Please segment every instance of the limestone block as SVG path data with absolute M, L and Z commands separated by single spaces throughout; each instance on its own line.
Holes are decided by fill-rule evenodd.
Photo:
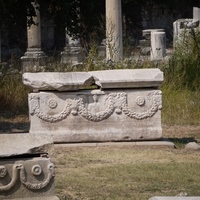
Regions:
M 190 150 L 200 150 L 200 145 L 195 142 L 188 142 L 190 143 L 186 144 L 185 149 Z
M 156 89 L 124 89 L 104 90 L 81 90 L 77 92 L 49 92 L 29 93 L 29 108 L 31 124 L 30 129 L 30 133 L 35 134 L 52 134 L 54 142 L 77 142 L 106 141 L 120 141 L 143 140 L 154 140 L 162 138 L 161 117 L 161 107 L 162 109 L 161 91 Z
M 55 175 L 53 162 L 51 162 L 49 158 L 38 157 L 36 158 L 29 158 L 1 159 L 0 162 L 0 199 L 17 199 L 30 200 L 35 199 L 39 200 L 42 199 L 55 200 L 59 200 L 54 194 L 54 175 Z
M 160 70 L 155 68 L 156 69 L 136 69 L 132 70 L 128 69 L 122 70 L 110 70 L 98 71 L 94 71 L 88 72 L 94 77 L 95 81 L 95 84 L 101 87 L 102 89 L 106 88 L 137 88 L 148 87 L 146 88 L 153 87 L 159 87 L 161 84 L 163 80 L 163 74 Z
M 46 73 L 24 73 L 23 76 L 23 83 L 30 88 L 40 90 L 54 90 L 63 91 L 72 90 L 76 90 L 89 86 L 93 84 L 93 79 L 89 73 L 85 72 L 78 72 L 60 73 L 56 73 L 52 72 L 48 73 L 44 72 Z
M 199 32 L 200 23 L 199 19 L 177 19 L 173 24 L 173 42 L 174 47 L 176 47 L 183 43 L 183 42 L 187 42 L 191 37 L 191 30 L 195 31 L 196 33 Z
M 0 154 L 0 158 L 5 157 L 17 156 L 26 154 L 27 155 L 33 155 L 38 154 L 51 153 L 52 149 L 53 141 L 50 135 L 38 135 L 30 134 L 26 133 L 28 134 L 0 134 L 0 145 L 1 149 Z
M 71 46 L 67 45 L 69 46 L 65 47 L 65 51 L 61 52 L 61 63 L 73 65 L 79 64 L 83 62 L 86 56 L 86 50 L 84 48 L 76 46 Z

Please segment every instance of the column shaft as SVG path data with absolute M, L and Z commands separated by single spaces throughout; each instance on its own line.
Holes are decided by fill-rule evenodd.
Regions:
M 109 60 L 118 61 L 122 59 L 123 55 L 122 33 L 122 21 L 121 0 L 106 0 L 106 56 L 107 60 Z

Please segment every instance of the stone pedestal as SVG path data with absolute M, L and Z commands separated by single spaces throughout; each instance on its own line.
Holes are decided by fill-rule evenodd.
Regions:
M 23 72 L 40 72 L 45 70 L 46 65 L 47 61 L 47 57 L 45 53 L 39 48 L 29 48 L 31 49 L 27 49 L 27 51 L 23 57 L 21 57 L 22 64 L 23 68 Z
M 21 57 L 21 59 L 24 73 L 25 72 L 34 72 L 43 71 L 47 61 L 47 57 L 43 51 L 41 49 L 41 23 L 40 16 L 39 5 L 37 2 L 33 2 L 35 3 L 32 3 L 35 9 L 36 15 L 37 16 L 33 17 L 34 24 L 27 26 L 27 32 L 28 46 L 27 51 L 23 57 Z
M 45 199 L 52 200 L 58 200 L 54 193 L 54 175 L 55 177 L 54 165 L 48 157 L 50 151 L 52 154 L 52 138 L 48 135 L 37 135 L 26 133 L 28 134 L 0 134 L 0 144 L 1 148 L 0 157 L 0 199 L 17 200 L 41 200 Z
M 82 64 L 82 63 L 84 60 L 86 56 L 86 50 L 79 45 L 67 45 L 64 49 L 63 53 L 62 51 L 61 54 L 61 63 L 72 65 L 75 65 Z
M 152 32 L 151 35 L 151 60 L 162 60 L 166 55 L 166 36 L 165 32 Z
M 49 158 L 40 157 L 34 158 L 21 158 L 1 159 L 0 162 L 0 199 L 17 199 L 30 200 L 34 199 L 41 200 L 45 198 L 49 200 L 59 200 L 54 194 L 54 175 L 55 175 L 53 162 L 51 162 Z
M 123 50 L 122 31 L 122 21 L 121 0 L 106 0 L 106 59 L 109 60 L 116 62 L 122 59 L 123 57 Z
M 66 28 L 66 45 L 63 52 L 61 52 L 61 63 L 72 65 L 75 65 L 82 64 L 86 56 L 86 51 L 85 49 L 81 47 L 80 40 L 78 39 L 74 39 L 70 36 L 68 34 Z
M 193 19 L 195 19 L 200 20 L 200 8 L 196 7 L 193 7 Z
M 53 140 L 57 143 L 70 142 L 96 142 L 117 141 L 150 140 L 158 140 L 162 137 L 161 118 L 162 98 L 161 91 L 157 88 L 163 82 L 163 73 L 158 69 L 142 69 L 140 70 L 113 70 L 76 73 L 38 73 L 34 75 L 29 73 L 23 74 L 23 80 L 24 84 L 33 89 L 37 89 L 39 93 L 29 93 L 30 122 L 31 121 L 30 133 L 35 134 L 49 134 L 53 136 Z M 84 87 L 88 87 L 96 84 L 99 89 L 84 90 Z M 59 92 L 57 89 L 59 85 Z

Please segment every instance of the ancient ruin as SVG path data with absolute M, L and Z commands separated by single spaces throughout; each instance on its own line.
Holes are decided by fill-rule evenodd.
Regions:
M 106 0 L 106 60 L 111 60 L 116 62 L 121 60 L 123 57 L 123 50 L 122 31 L 122 17 L 121 4 L 121 0 Z
M 194 7 L 193 10 L 193 19 L 180 19 L 176 20 L 173 24 L 173 28 L 174 32 L 173 37 L 173 44 L 174 48 L 178 47 L 185 43 L 189 42 L 192 36 L 200 31 L 200 9 L 196 7 Z
M 33 19 L 35 24 L 30 25 L 27 25 L 27 31 L 28 47 L 26 52 L 24 56 L 22 58 L 21 56 L 23 71 L 26 72 L 34 72 L 41 71 L 45 70 L 43 69 L 46 65 L 47 57 L 45 53 L 41 50 L 41 22 L 40 15 L 39 4 L 37 3 L 32 3 L 35 9 L 36 15 Z
M 162 136 L 161 120 L 162 98 L 162 93 L 158 88 L 161 84 L 163 80 L 163 73 L 158 69 L 137 69 L 133 70 L 112 70 L 84 72 L 58 73 L 27 73 L 23 74 L 23 83 L 34 91 L 29 94 L 29 110 L 31 124 L 30 131 L 31 134 L 45 134 L 52 135 L 54 142 L 60 143 L 67 142 L 89 142 L 96 141 L 100 142 L 113 141 L 151 140 L 159 140 Z
M 68 64 L 73 66 L 74 65 L 82 64 L 86 56 L 86 51 L 85 49 L 81 47 L 80 40 L 78 39 L 74 39 L 70 36 L 68 34 L 66 28 L 66 45 L 63 52 L 61 52 L 61 63 Z
M 1 148 L 0 157 L 0 199 L 17 200 L 35 200 L 33 199 L 41 200 L 45 199 L 52 200 L 58 200 L 54 193 L 54 175 L 55 177 L 54 165 L 51 161 L 49 157 L 49 153 L 52 152 L 52 139 L 50 136 L 29 134 L 30 133 L 18 134 L 0 134 L 0 144 Z

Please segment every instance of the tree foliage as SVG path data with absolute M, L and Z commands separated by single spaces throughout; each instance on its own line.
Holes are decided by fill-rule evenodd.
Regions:
M 105 27 L 105 0 L 100 0 L 96 1 L 92 0 L 38 0 L 40 7 L 42 16 L 45 14 L 49 16 L 53 19 L 56 29 L 64 31 L 65 27 L 67 27 L 68 34 L 74 37 L 78 37 L 88 41 L 91 35 L 95 38 L 96 37 L 97 39 L 105 37 L 104 33 Z M 142 20 L 141 12 L 143 8 L 147 7 L 151 10 L 152 5 L 157 5 L 169 8 L 170 9 L 177 9 L 182 13 L 186 12 L 194 6 L 200 7 L 200 0 L 152 0 L 148 1 L 142 0 L 122 0 L 122 6 L 123 16 L 125 17 L 127 25 L 126 27 L 131 27 L 130 31 L 141 27 L 141 18 Z M 0 29 L 7 27 L 10 29 L 18 30 L 19 35 L 21 27 L 26 27 L 27 21 L 27 15 L 28 17 L 28 24 L 34 23 L 32 16 L 35 16 L 35 11 L 31 3 L 37 0 L 0 0 Z M 17 34 L 17 31 L 14 32 Z

